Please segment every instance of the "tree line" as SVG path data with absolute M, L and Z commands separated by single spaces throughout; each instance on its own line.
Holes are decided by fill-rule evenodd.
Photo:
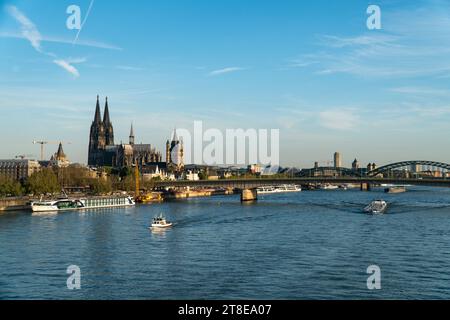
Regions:
M 91 194 L 96 195 L 108 194 L 114 191 L 133 191 L 135 188 L 135 180 L 131 170 L 127 168 L 118 169 L 107 168 L 99 169 L 99 172 L 93 172 L 86 168 L 75 166 L 71 166 L 66 168 L 46 168 L 34 173 L 28 178 L 22 181 L 17 181 L 9 177 L 0 175 L 0 197 L 15 197 L 27 195 L 34 196 L 59 193 L 62 189 L 72 187 L 81 187 L 87 189 Z

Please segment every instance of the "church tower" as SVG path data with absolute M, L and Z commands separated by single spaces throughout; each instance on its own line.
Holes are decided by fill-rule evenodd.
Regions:
M 101 165 L 103 160 L 102 152 L 105 148 L 106 142 L 105 132 L 105 128 L 101 118 L 101 113 L 100 109 L 99 96 L 97 96 L 97 100 L 95 114 L 94 119 L 91 125 L 90 133 L 90 137 L 88 157 L 88 165 L 93 166 Z
M 171 147 L 170 142 L 171 141 L 167 140 L 166 145 L 166 164 L 168 167 L 171 162 L 171 149 L 170 151 Z
M 184 151 L 183 142 L 178 138 L 177 133 L 175 128 L 173 135 L 172 141 L 167 141 L 166 146 L 166 162 L 169 169 L 171 168 L 175 170 L 175 171 L 179 171 L 183 170 L 184 166 Z
M 135 144 L 135 140 L 134 131 L 133 124 L 131 124 L 130 134 L 129 139 L 129 143 L 130 145 L 134 145 Z
M 106 100 L 104 114 L 103 123 L 105 131 L 105 142 L 106 146 L 113 146 L 114 144 L 114 132 L 112 124 L 110 120 L 109 109 L 108 103 L 108 99 L 106 96 Z

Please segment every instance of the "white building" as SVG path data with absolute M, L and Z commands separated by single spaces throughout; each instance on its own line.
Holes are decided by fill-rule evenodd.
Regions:
M 193 171 L 188 171 L 186 174 L 186 180 L 191 181 L 199 181 L 200 179 L 198 173 L 194 173 Z

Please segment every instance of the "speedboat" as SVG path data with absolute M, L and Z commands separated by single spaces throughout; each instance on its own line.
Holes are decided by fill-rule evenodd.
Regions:
M 376 200 L 372 202 L 365 208 L 364 207 L 364 212 L 371 214 L 383 214 L 386 212 L 388 205 L 386 201 L 382 200 Z
M 385 193 L 395 194 L 407 192 L 406 187 L 402 186 L 392 186 L 394 187 L 389 187 L 385 189 Z
M 324 184 L 320 186 L 320 189 L 323 190 L 335 190 L 339 189 L 339 186 L 330 184 Z
M 151 226 L 150 229 L 162 229 L 171 227 L 173 224 L 172 222 L 168 221 L 161 215 L 153 218 L 153 221 Z

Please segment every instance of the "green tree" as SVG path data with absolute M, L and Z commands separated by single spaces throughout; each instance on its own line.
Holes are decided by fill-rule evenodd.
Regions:
M 66 168 L 61 168 L 57 169 L 57 174 L 60 183 L 64 186 L 69 186 L 73 187 L 80 186 L 84 186 L 88 185 L 90 180 L 89 171 L 87 168 L 76 166 L 70 166 Z
M 21 196 L 23 193 L 23 189 L 20 183 L 10 178 L 4 176 L 0 176 L 0 196 L 4 197 L 7 196 Z
M 52 169 L 46 168 L 33 174 L 28 180 L 26 184 L 26 188 L 28 192 L 36 195 L 40 194 L 53 193 L 59 192 L 61 188 L 58 182 L 57 176 Z
M 110 180 L 108 178 L 107 180 L 101 179 L 91 179 L 90 183 L 89 183 L 92 193 L 96 195 L 101 195 L 111 193 L 113 188 L 112 189 L 112 184 Z
M 121 180 L 121 185 L 120 189 L 124 191 L 134 191 L 136 186 L 135 179 L 133 176 L 129 175 L 130 176 L 123 177 Z
M 199 179 L 202 180 L 208 180 L 208 176 L 207 173 L 206 173 L 202 171 L 203 172 L 198 173 Z
M 119 174 L 120 178 L 124 178 L 129 176 L 132 175 L 133 172 L 132 172 L 131 168 L 127 167 L 122 167 L 120 170 Z

